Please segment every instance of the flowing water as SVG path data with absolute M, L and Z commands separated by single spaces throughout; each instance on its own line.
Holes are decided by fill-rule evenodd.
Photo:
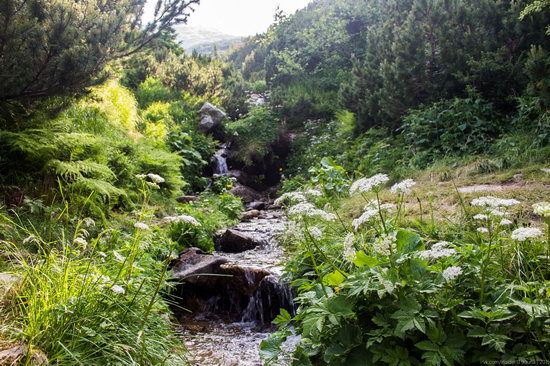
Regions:
M 214 174 L 222 176 L 227 175 L 228 171 L 227 157 L 229 152 L 228 148 L 226 144 L 222 144 L 221 148 L 215 153 L 212 160 L 213 160 L 214 170 Z
M 215 307 L 211 313 L 195 314 L 182 320 L 181 331 L 182 337 L 189 352 L 189 365 L 204 366 L 252 366 L 261 365 L 259 354 L 259 343 L 269 335 L 273 330 L 270 323 L 281 307 L 292 308 L 292 295 L 289 287 L 280 281 L 282 266 L 285 255 L 277 240 L 287 227 L 287 222 L 282 211 L 261 211 L 260 216 L 249 221 L 238 224 L 234 229 L 260 240 L 264 244 L 254 249 L 239 253 L 224 253 L 216 252 L 215 254 L 229 259 L 231 265 L 237 266 L 243 270 L 248 281 L 255 281 L 254 273 L 267 271 L 268 275 L 262 278 L 255 293 L 250 296 L 248 304 L 242 312 L 238 321 L 230 320 L 222 313 L 216 313 Z

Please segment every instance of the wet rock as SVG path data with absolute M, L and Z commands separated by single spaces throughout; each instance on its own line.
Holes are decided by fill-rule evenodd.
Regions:
M 258 210 L 254 209 L 252 210 L 246 211 L 242 213 L 240 217 L 241 221 L 245 221 L 243 222 L 249 221 L 255 218 L 260 216 L 261 212 Z
M 263 244 L 263 242 L 258 240 L 257 239 L 242 232 L 233 229 L 229 229 L 220 237 L 215 237 L 216 250 L 228 253 L 239 253 L 256 248 L 258 246 Z
M 187 195 L 183 195 L 185 196 L 181 196 L 177 198 L 176 197 L 177 202 L 182 203 L 188 203 L 193 202 L 199 199 L 198 198 L 197 196 Z
M 230 191 L 230 193 L 242 199 L 245 204 L 261 200 L 263 197 L 260 193 L 251 188 L 241 184 L 236 184 Z
M 223 120 L 226 118 L 226 114 L 222 111 L 213 105 L 207 102 L 203 106 L 200 110 L 201 120 L 199 125 L 199 129 L 204 132 L 210 132 L 222 124 Z
M 236 179 L 240 184 L 248 186 L 254 184 L 254 179 L 250 177 L 250 175 L 245 172 L 241 170 L 232 169 L 227 172 L 228 176 Z
M 189 248 L 182 252 L 179 257 L 175 262 L 172 268 L 173 276 L 179 280 L 186 283 L 210 287 L 217 287 L 216 279 L 210 275 L 220 273 L 220 266 L 228 262 L 226 258 L 210 255 L 197 248 Z
M 262 201 L 255 201 L 246 205 L 246 208 L 249 210 L 264 210 L 266 207 L 266 202 Z

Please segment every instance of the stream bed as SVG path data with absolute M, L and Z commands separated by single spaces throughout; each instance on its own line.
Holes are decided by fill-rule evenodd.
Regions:
M 214 256 L 228 259 L 227 266 L 238 266 L 251 286 L 257 272 L 268 273 L 262 279 L 255 293 L 251 294 L 247 304 L 241 305 L 237 318 L 215 304 L 220 299 L 213 296 L 207 311 L 190 314 L 180 318 L 180 333 L 188 352 L 189 364 L 195 366 L 252 366 L 261 365 L 259 354 L 259 343 L 275 330 L 270 323 L 281 307 L 292 307 L 292 294 L 289 287 L 280 281 L 285 254 L 278 240 L 287 227 L 288 222 L 281 210 L 260 211 L 258 216 L 246 222 L 242 222 L 231 229 L 253 238 L 262 244 L 253 249 L 238 253 L 215 252 Z

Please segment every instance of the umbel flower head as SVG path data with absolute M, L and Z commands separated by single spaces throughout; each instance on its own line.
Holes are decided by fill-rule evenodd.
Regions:
M 136 222 L 134 225 L 135 228 L 141 230 L 149 230 L 149 226 L 146 224 L 142 222 Z
M 461 267 L 455 266 L 451 266 L 444 270 L 442 274 L 446 281 L 452 281 L 462 274 L 463 271 Z
M 352 225 L 355 231 L 356 231 L 362 226 L 369 221 L 378 214 L 378 210 L 373 208 L 369 209 L 368 209 L 358 218 L 353 220 Z
M 317 217 L 324 220 L 329 221 L 334 221 L 337 217 L 333 214 L 317 208 L 312 204 L 305 202 L 304 203 L 300 203 L 294 206 L 289 209 L 288 214 L 292 216 L 298 216 Z
M 486 196 L 484 197 L 480 197 L 475 199 L 471 201 L 471 206 L 484 207 L 494 208 L 503 207 L 509 207 L 514 206 L 520 204 L 519 200 L 511 199 L 503 199 L 491 196 Z
M 389 177 L 384 174 L 377 174 L 369 178 L 362 178 L 354 182 L 351 186 L 350 191 L 350 195 L 357 193 L 355 192 L 366 193 L 377 188 L 382 185 L 389 181 Z
M 407 179 L 403 181 L 394 185 L 389 190 L 393 193 L 401 193 L 403 194 L 410 193 L 412 189 L 416 184 L 417 183 L 413 180 L 411 179 Z
M 539 237 L 543 235 L 543 233 L 540 229 L 536 228 L 518 228 L 512 232 L 511 238 L 513 239 L 521 242 L 526 241 L 530 239 L 534 239 Z
M 165 179 L 159 175 L 151 173 L 147 174 L 147 175 L 151 180 L 152 182 L 157 184 L 161 184 L 165 182 Z
M 535 214 L 541 217 L 546 218 L 550 218 L 550 203 L 548 202 L 540 202 L 533 205 L 533 210 Z

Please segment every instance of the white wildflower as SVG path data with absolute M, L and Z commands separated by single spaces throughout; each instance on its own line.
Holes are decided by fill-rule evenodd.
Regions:
M 537 203 L 532 206 L 535 214 L 542 217 L 546 218 L 550 218 L 550 203 L 548 202 L 540 202 L 538 203 Z
M 503 219 L 500 221 L 500 225 L 503 226 L 509 226 L 513 224 L 513 221 L 512 221 L 508 219 Z
M 430 248 L 433 250 L 441 250 L 447 248 L 447 247 L 452 244 L 446 241 L 441 241 L 436 243 Z
M 484 197 L 480 197 L 475 199 L 471 201 L 471 206 L 484 207 L 490 207 L 494 208 L 501 207 L 508 207 L 520 204 L 519 200 L 511 199 L 503 199 L 495 197 L 489 196 Z
M 536 228 L 518 228 L 512 232 L 511 238 L 518 241 L 522 242 L 527 240 L 532 239 L 539 237 L 543 235 L 543 233 L 540 229 Z
M 506 213 L 498 209 L 494 209 L 490 211 L 489 210 L 489 215 L 497 217 L 502 217 L 506 216 Z
M 148 225 L 142 222 L 136 222 L 134 225 L 134 227 L 137 229 L 144 230 L 148 230 L 151 228 Z
M 175 223 L 184 222 L 194 226 L 201 226 L 200 222 L 193 217 L 188 215 L 182 214 L 183 215 L 165 217 L 165 219 L 164 220 L 170 223 Z
M 344 258 L 350 261 L 355 257 L 356 251 L 354 246 L 355 238 L 354 234 L 352 233 L 348 233 L 345 238 L 344 241 L 344 248 L 343 252 Z
M 102 253 L 101 251 L 97 253 L 99 257 L 103 258 L 107 258 L 107 254 L 103 252 Z
M 305 195 L 313 197 L 319 197 L 323 196 L 322 192 L 316 189 L 309 189 L 305 191 Z
M 83 221 L 84 226 L 89 227 L 95 227 L 96 223 L 95 222 L 92 218 L 86 217 L 88 218 L 84 218 Z
M 160 187 L 157 183 L 151 182 L 146 182 L 146 184 L 150 187 L 154 189 L 160 189 Z
M 463 271 L 461 267 L 455 266 L 451 266 L 444 270 L 442 274 L 446 281 L 451 281 L 455 279 L 463 273 Z
M 291 216 L 298 216 L 318 217 L 327 221 L 334 221 L 337 217 L 333 214 L 317 208 L 312 204 L 304 202 L 291 207 L 288 212 Z
M 366 211 L 358 218 L 353 220 L 352 225 L 353 226 L 355 231 L 357 231 L 360 227 L 366 223 L 372 218 L 378 215 L 378 210 L 374 209 L 371 209 Z
M 476 232 L 483 233 L 489 233 L 489 232 L 488 228 L 484 227 L 480 227 L 476 229 L 478 231 Z
M 382 255 L 388 256 L 396 250 L 396 241 L 397 231 L 389 234 L 384 234 L 377 238 L 374 243 L 373 247 L 375 252 Z
M 116 294 L 124 294 L 125 292 L 124 288 L 121 288 L 123 287 L 117 285 L 113 285 L 111 288 L 112 291 Z
M 389 181 L 389 177 L 384 174 L 377 174 L 369 178 L 362 178 L 354 182 L 351 186 L 350 191 L 350 196 L 357 192 L 364 193 L 368 192 L 372 190 Z
M 545 173 L 549 173 L 550 175 L 550 168 L 541 168 L 541 171 Z
M 393 193 L 404 193 L 402 194 L 410 193 L 412 189 L 416 184 L 417 183 L 413 180 L 411 179 L 407 179 L 403 181 L 392 186 L 390 190 Z
M 323 236 L 323 234 L 322 230 L 317 227 L 313 227 L 309 228 L 309 233 L 313 239 L 317 240 L 321 240 Z
M 279 206 L 284 204 L 287 203 L 302 203 L 307 201 L 306 197 L 301 193 L 299 192 L 289 192 L 284 194 L 274 201 L 274 204 Z
M 419 256 L 423 259 L 430 260 L 434 259 L 445 258 L 453 255 L 457 253 L 455 249 L 447 248 L 442 248 L 440 249 L 434 249 L 426 250 L 419 252 Z
M 81 237 L 78 237 L 73 240 L 74 245 L 75 244 L 77 244 L 83 247 L 86 247 L 88 243 L 85 239 Z
M 153 182 L 157 184 L 161 184 L 165 182 L 165 179 L 161 176 L 156 174 L 150 173 L 146 176 L 149 177 Z
M 487 215 L 483 214 L 478 214 L 474 216 L 473 215 L 473 219 L 483 221 L 487 220 L 490 218 Z
M 138 179 L 142 179 L 142 180 L 146 178 L 148 176 L 144 174 L 137 174 L 135 177 Z
M 126 258 L 116 251 L 113 251 L 113 255 L 116 260 L 120 262 L 124 262 L 126 259 Z

